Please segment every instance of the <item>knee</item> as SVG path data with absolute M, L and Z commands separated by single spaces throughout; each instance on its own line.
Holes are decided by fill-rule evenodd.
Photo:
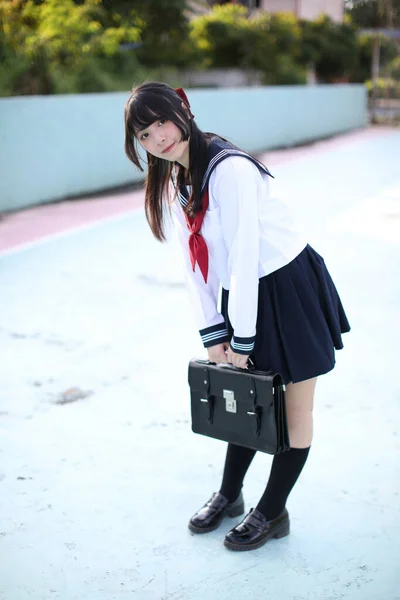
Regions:
M 313 437 L 312 430 L 307 432 L 303 431 L 293 430 L 289 430 L 289 443 L 291 448 L 295 448 L 299 449 L 308 448 L 311 446 Z
M 312 410 L 307 411 L 293 412 L 288 416 L 288 425 L 290 446 L 296 448 L 306 448 L 311 445 L 313 434 L 313 421 Z

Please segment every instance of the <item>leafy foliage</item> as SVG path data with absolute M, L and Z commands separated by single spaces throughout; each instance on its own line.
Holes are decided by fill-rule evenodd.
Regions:
M 351 82 L 363 82 L 367 80 L 371 77 L 371 70 L 374 39 L 374 35 L 368 34 L 363 34 L 359 36 L 358 43 L 358 62 L 352 73 L 351 78 Z M 382 71 L 390 67 L 391 62 L 398 56 L 398 50 L 396 44 L 393 40 L 387 38 L 381 37 L 380 44 L 380 62 Z
M 121 52 L 120 48 L 122 43 L 130 43 L 138 41 L 140 37 L 140 30 L 121 18 L 117 18 L 107 28 L 101 23 L 105 16 L 100 0 L 88 0 L 83 4 L 77 5 L 71 0 L 47 0 L 39 3 L 32 0 L 3 0 L 0 5 L 0 56 L 2 60 L 2 67 L 0 71 L 0 84 L 4 92 L 12 94 L 46 94 L 64 90 L 65 80 L 69 82 L 70 91 L 88 91 L 100 91 L 114 86 L 108 79 L 112 78 L 112 58 Z
M 319 82 L 332 82 L 340 80 L 349 80 L 353 71 L 357 67 L 358 57 L 358 46 L 356 29 L 348 20 L 341 24 L 335 23 L 327 16 L 322 16 L 312 22 L 308 21 L 301 21 L 303 39 L 302 54 L 303 63 L 310 63 L 315 65 L 315 69 Z
M 346 2 L 346 11 L 356 25 L 363 28 L 384 28 L 390 26 L 400 28 L 400 0 L 354 0 Z
M 351 81 L 364 81 L 370 77 L 372 50 L 372 38 L 368 35 L 358 35 L 357 25 L 371 25 L 386 6 L 386 17 L 396 18 L 400 0 L 355 0 L 347 3 L 348 16 L 341 25 L 324 16 L 312 22 L 299 20 L 291 13 L 268 14 L 265 10 L 250 14 L 242 4 L 215 5 L 208 13 L 196 17 L 188 11 L 186 0 L 54 0 L 0 0 L 0 95 L 10 95 L 88 92 L 128 90 L 133 83 L 147 78 L 162 79 L 174 85 L 179 84 L 179 69 L 240 68 L 261 71 L 264 84 L 304 84 L 308 68 L 313 67 L 320 82 Z M 382 67 L 388 64 L 397 54 L 395 42 L 382 40 Z
M 190 39 L 201 55 L 204 67 L 225 67 L 240 66 L 246 45 L 251 44 L 250 29 L 246 16 L 248 11 L 243 5 L 216 5 L 212 11 L 193 20 L 190 27 Z
M 246 8 L 241 5 L 228 5 L 216 6 L 211 12 L 192 21 L 190 31 L 190 37 L 202 58 L 202 67 L 238 67 L 256 69 L 263 73 L 265 83 L 269 84 L 282 83 L 304 83 L 306 73 L 298 61 L 300 54 L 300 46 L 301 32 L 296 18 L 290 14 L 282 13 L 274 15 L 264 12 L 259 13 L 255 16 L 249 18 Z
M 377 96 L 381 98 L 393 98 L 400 99 L 400 81 L 390 78 L 378 78 L 376 82 Z M 367 80 L 365 83 L 367 88 L 370 94 L 372 91 L 373 85 L 372 80 Z
M 161 64 L 179 66 L 190 61 L 190 49 L 187 43 L 188 39 L 188 19 L 186 15 L 186 0 L 135 0 L 135 2 L 116 2 L 120 5 L 131 5 L 130 15 L 140 27 L 142 44 L 137 53 L 137 57 L 144 66 L 157 67 Z M 108 0 L 110 5 L 115 11 L 115 4 L 112 0 Z

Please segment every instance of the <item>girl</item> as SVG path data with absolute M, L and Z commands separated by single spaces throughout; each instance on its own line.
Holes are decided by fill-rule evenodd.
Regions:
M 154 236 L 161 241 L 165 240 L 164 226 L 167 209 L 171 205 L 185 260 L 188 287 L 202 339 L 210 361 L 245 368 L 250 355 L 258 369 L 279 372 L 285 381 L 288 424 L 291 449 L 274 457 L 267 486 L 256 507 L 226 535 L 224 545 L 231 550 L 250 550 L 260 547 L 270 539 L 282 537 L 289 533 L 289 518 L 286 501 L 306 462 L 312 441 L 312 416 L 314 392 L 317 377 L 333 369 L 335 362 L 334 350 L 343 348 L 341 335 L 350 328 L 336 289 L 321 256 L 315 252 L 297 230 L 284 204 L 269 195 L 269 170 L 257 160 L 217 135 L 203 132 L 197 127 L 186 96 L 181 88 L 175 90 L 162 83 L 147 82 L 135 87 L 125 106 L 125 151 L 130 160 L 142 171 L 135 145 L 136 140 L 147 153 L 148 167 L 145 197 L 145 213 Z M 245 512 L 241 485 L 256 451 L 228 443 L 221 488 L 190 520 L 189 529 L 197 534 L 216 530 L 224 517 L 236 517 Z M 216 307 L 220 284 L 222 288 L 221 311 Z

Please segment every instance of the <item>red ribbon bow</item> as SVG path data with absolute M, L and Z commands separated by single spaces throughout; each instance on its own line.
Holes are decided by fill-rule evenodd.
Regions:
M 197 261 L 205 282 L 207 284 L 209 263 L 208 256 L 208 249 L 205 241 L 200 232 L 204 218 L 209 202 L 209 197 L 208 190 L 207 187 L 203 195 L 203 204 L 202 209 L 194 218 L 190 217 L 185 213 L 185 217 L 188 228 L 191 232 L 189 236 L 189 251 L 192 268 L 195 272 L 195 266 Z
M 184 88 L 176 88 L 175 91 L 180 98 L 186 103 L 189 109 L 190 109 L 190 104 L 186 95 L 183 89 Z M 190 110 L 190 117 L 193 118 L 194 118 L 194 116 Z

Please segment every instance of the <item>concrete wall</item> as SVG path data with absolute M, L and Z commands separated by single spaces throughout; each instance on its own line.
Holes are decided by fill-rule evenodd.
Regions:
M 143 177 L 125 156 L 123 148 L 124 140 L 123 107 L 129 93 L 111 93 L 58 96 L 26 97 L 0 99 L 0 210 L 6 211 L 135 182 Z M 319 86 L 294 86 L 227 89 L 205 89 L 189 90 L 188 94 L 197 122 L 202 129 L 219 133 L 245 149 L 252 152 L 296 144 L 364 126 L 367 121 L 366 92 L 363 85 L 323 85 Z
M 256 70 L 233 68 L 226 69 L 222 68 L 213 68 L 205 70 L 180 70 L 180 80 L 186 82 L 181 84 L 183 87 L 198 88 L 221 88 L 244 87 L 261 86 L 263 79 L 263 72 Z

